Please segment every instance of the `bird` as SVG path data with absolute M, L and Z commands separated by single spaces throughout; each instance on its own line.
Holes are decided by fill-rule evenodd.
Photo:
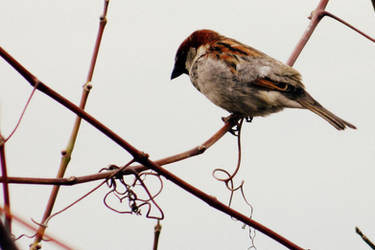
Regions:
M 183 74 L 188 74 L 193 86 L 215 104 L 231 113 L 241 117 L 252 118 L 258 116 L 266 116 L 272 113 L 278 112 L 286 108 L 308 109 L 324 119 L 339 131 L 348 128 L 357 129 L 354 125 L 340 118 L 325 108 L 306 91 L 301 75 L 297 70 L 288 65 L 281 62 L 252 47 L 208 29 L 203 29 L 195 31 L 184 40 L 178 48 L 171 77 L 171 81 Z

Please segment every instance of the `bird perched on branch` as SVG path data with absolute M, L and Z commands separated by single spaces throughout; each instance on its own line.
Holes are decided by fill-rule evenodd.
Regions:
M 211 101 L 222 108 L 232 113 L 245 117 L 263 116 L 280 111 L 284 108 L 296 108 L 309 109 L 327 121 L 338 130 L 342 130 L 347 127 L 355 129 L 356 127 L 330 112 L 317 102 L 305 89 L 299 72 L 287 65 L 251 47 L 211 30 L 197 30 L 184 40 L 177 51 L 174 67 L 171 77 L 173 79 L 185 73 L 189 75 L 193 85 Z

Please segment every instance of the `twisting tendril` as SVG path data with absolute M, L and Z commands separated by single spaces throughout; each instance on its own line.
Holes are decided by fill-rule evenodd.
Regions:
M 143 173 L 140 174 L 134 171 L 133 176 L 133 181 L 128 185 L 122 172 L 129 171 L 128 167 L 134 162 L 134 158 L 121 168 L 113 165 L 112 165 L 99 171 L 109 170 L 114 172 L 108 178 L 76 200 L 62 209 L 49 216 L 43 224 L 39 223 L 34 220 L 31 220 L 39 226 L 46 227 L 52 218 L 64 212 L 100 188 L 102 185 L 106 184 L 112 189 L 104 196 L 104 205 L 110 209 L 119 213 L 134 213 L 140 215 L 142 206 L 147 208 L 146 218 L 160 219 L 160 220 L 164 218 L 164 213 L 154 200 L 155 197 L 158 196 L 163 188 L 163 183 L 159 175 L 153 172 Z M 109 204 L 108 200 L 112 194 L 121 204 L 123 200 L 127 200 L 131 211 L 123 211 L 116 209 Z M 156 193 L 152 195 L 148 188 L 146 186 L 144 182 L 147 176 L 154 176 L 161 186 Z M 137 187 L 141 187 L 146 194 L 146 198 L 140 198 L 134 190 Z M 153 204 L 159 212 L 158 216 L 151 215 L 151 210 Z M 30 236 L 23 234 L 16 239 L 24 237 L 35 237 L 35 235 Z M 124 191 L 121 191 L 120 187 L 124 187 Z M 43 241 L 47 241 L 44 237 Z
M 236 168 L 232 174 L 225 169 L 219 168 L 214 169 L 212 174 L 215 179 L 224 183 L 226 187 L 230 192 L 230 198 L 229 196 L 228 206 L 232 205 L 233 198 L 235 191 L 239 191 L 242 197 L 246 204 L 250 209 L 250 213 L 249 217 L 252 218 L 253 214 L 253 207 L 246 198 L 244 191 L 244 181 L 242 180 L 240 185 L 235 186 L 233 179 L 237 174 L 240 168 L 241 164 L 241 130 L 243 122 L 246 119 L 247 122 L 252 122 L 251 116 L 246 118 L 241 118 L 239 122 L 236 126 L 236 128 L 229 131 L 230 132 L 237 137 L 238 158 Z M 254 229 L 249 227 L 249 237 L 251 241 L 251 245 L 250 245 L 249 249 L 256 249 L 254 244 L 254 240 L 256 233 Z M 220 177 L 219 175 L 224 175 L 224 177 Z M 244 228 L 247 226 L 245 225 L 242 227 Z
M 109 168 L 102 169 L 101 171 L 113 171 L 114 169 L 118 169 L 106 182 L 110 190 L 103 198 L 104 205 L 111 210 L 123 214 L 132 214 L 141 215 L 142 208 L 146 208 L 146 218 L 162 220 L 164 218 L 164 214 L 159 205 L 155 202 L 155 198 L 160 194 L 163 188 L 163 183 L 160 175 L 153 172 L 146 172 L 138 173 L 134 170 L 131 175 L 123 175 L 123 171 L 132 171 L 127 167 L 131 164 L 127 164 L 121 168 L 112 164 Z M 159 183 L 159 187 L 155 193 L 151 192 L 145 183 L 146 178 L 148 182 L 153 182 L 155 181 Z M 152 210 L 153 206 L 159 212 L 154 215 Z M 126 207 L 123 206 L 124 203 L 128 203 Z M 119 204 L 121 204 L 119 209 Z

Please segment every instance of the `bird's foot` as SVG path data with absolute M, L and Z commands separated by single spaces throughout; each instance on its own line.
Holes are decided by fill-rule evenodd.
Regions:
M 232 114 L 226 117 L 222 117 L 222 120 L 225 122 L 229 122 L 231 120 L 236 122 L 236 124 L 231 128 L 227 131 L 229 132 L 235 136 L 238 136 L 239 128 L 239 126 L 243 123 L 238 121 L 244 118 L 247 122 L 251 122 L 253 118 L 254 117 L 250 116 L 245 117 L 241 115 L 237 114 Z

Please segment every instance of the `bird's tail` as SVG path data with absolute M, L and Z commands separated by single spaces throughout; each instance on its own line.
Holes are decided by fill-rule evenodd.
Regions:
M 356 129 L 356 127 L 350 123 L 342 119 L 326 109 L 314 99 L 306 92 L 305 92 L 303 96 L 303 97 L 297 99 L 298 102 L 304 107 L 310 110 L 321 117 L 327 121 L 338 130 L 342 130 L 346 128 L 347 127 L 354 129 Z

